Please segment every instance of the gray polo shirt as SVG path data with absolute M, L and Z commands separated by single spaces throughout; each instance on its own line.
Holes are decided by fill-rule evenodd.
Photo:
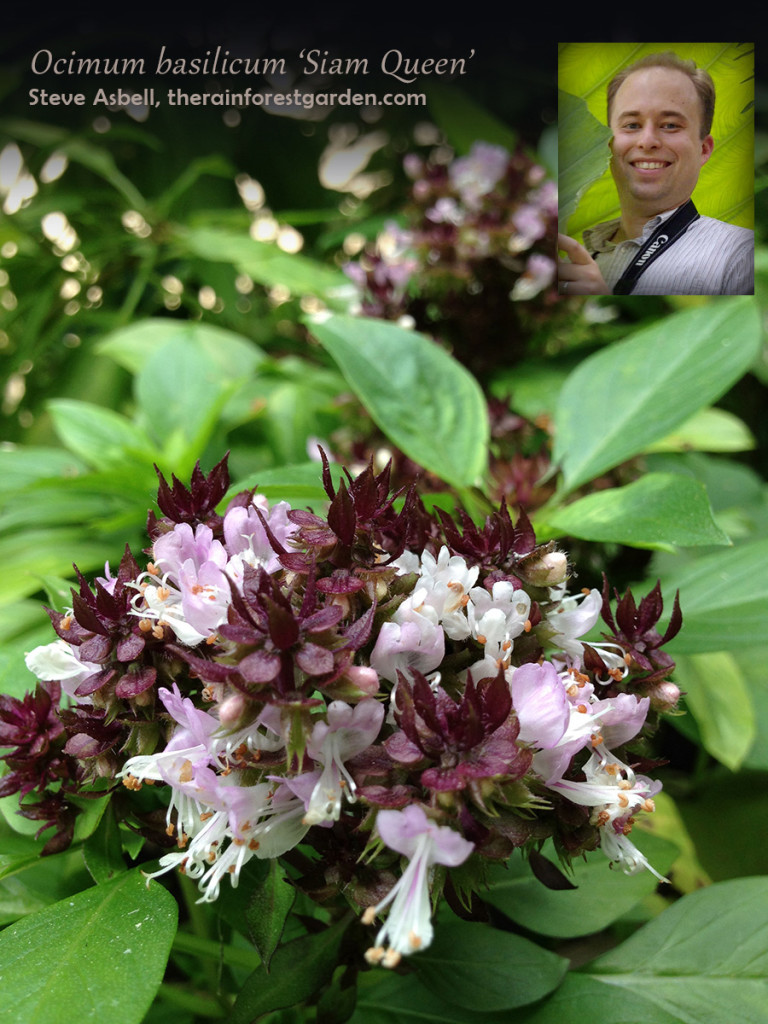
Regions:
M 632 291 L 631 295 L 669 295 L 754 294 L 754 232 L 708 217 L 701 216 L 664 252 L 645 268 Z M 659 225 L 676 211 L 670 210 L 649 220 L 645 225 L 641 237 L 616 243 L 608 241 L 621 223 L 619 218 L 584 231 L 584 246 L 595 259 L 607 285 L 612 290 L 624 271 Z

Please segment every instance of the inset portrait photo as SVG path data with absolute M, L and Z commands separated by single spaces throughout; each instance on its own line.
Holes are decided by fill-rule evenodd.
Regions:
M 558 48 L 559 111 L 559 292 L 565 295 L 631 294 L 636 295 L 741 295 L 754 293 L 754 47 L 750 43 L 565 43 Z

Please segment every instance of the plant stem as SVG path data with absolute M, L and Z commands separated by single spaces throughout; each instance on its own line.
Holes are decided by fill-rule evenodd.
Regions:
M 188 953 L 207 961 L 216 960 L 221 960 L 229 966 L 255 970 L 262 962 L 257 952 L 225 945 L 217 941 L 183 931 L 178 931 L 173 942 L 173 949 L 179 952 Z
M 224 1019 L 229 1016 L 229 1012 L 220 1006 L 218 1002 L 201 992 L 188 992 L 172 984 L 162 983 L 158 995 L 166 1002 L 191 1011 L 198 1017 L 204 1017 L 212 1019 Z

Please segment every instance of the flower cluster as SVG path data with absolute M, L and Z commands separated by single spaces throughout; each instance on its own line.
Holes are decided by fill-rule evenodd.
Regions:
M 626 747 L 677 701 L 669 657 L 658 649 L 680 626 L 678 606 L 664 638 L 653 629 L 662 609 L 658 589 L 637 606 L 627 594 L 612 617 L 608 589 L 569 594 L 567 558 L 551 544 L 539 545 L 523 511 L 514 522 L 504 504 L 480 527 L 466 516 L 429 515 L 414 493 L 391 495 L 388 469 L 335 480 L 324 458 L 323 480 L 330 504 L 325 517 L 244 491 L 217 514 L 228 484 L 225 459 L 206 477 L 197 468 L 190 488 L 160 479 L 159 517 L 149 517 L 151 548 L 144 569 L 126 549 L 116 576 L 107 569 L 91 588 L 82 576 L 69 610 L 49 613 L 59 639 L 28 654 L 28 665 L 42 682 L 35 696 L 0 703 L 0 743 L 14 745 L 2 793 L 20 792 L 23 812 L 54 824 L 72 811 L 67 797 L 105 776 L 112 781 L 123 819 L 161 848 L 155 876 L 177 868 L 198 881 L 202 901 L 216 900 L 226 876 L 234 887 L 251 858 L 285 858 L 296 886 L 325 904 L 341 895 L 362 911 L 364 924 L 386 914 L 366 958 L 389 967 L 432 940 L 431 908 L 451 870 L 461 866 L 461 886 L 481 886 L 483 862 L 534 849 L 550 835 L 563 859 L 598 846 L 629 873 L 649 866 L 628 836 L 639 813 L 650 812 L 660 784 L 639 773 L 646 764 Z M 599 644 L 583 640 L 603 613 L 611 631 Z M 154 783 L 155 811 L 131 794 Z M 59 830 L 58 848 L 72 835 Z
M 455 348 L 458 356 L 478 372 L 483 370 L 483 352 L 493 353 L 502 343 L 507 354 L 522 337 L 523 318 L 533 318 L 545 308 L 550 316 L 557 298 L 554 283 L 557 210 L 557 188 L 542 166 L 534 162 L 522 147 L 511 153 L 499 146 L 477 141 L 467 155 L 445 162 L 443 148 L 424 158 L 412 153 L 405 158 L 405 172 L 411 180 L 411 201 L 404 226 L 391 221 L 358 261 L 348 263 L 344 269 L 359 289 L 361 311 L 367 315 L 396 321 L 403 317 Z M 472 346 L 462 350 L 462 338 L 472 338 Z

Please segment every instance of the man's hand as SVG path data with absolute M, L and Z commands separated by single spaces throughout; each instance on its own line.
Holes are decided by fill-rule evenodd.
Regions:
M 568 260 L 558 260 L 558 271 L 559 293 L 563 295 L 587 295 L 612 294 L 604 280 L 597 264 L 584 247 L 574 239 L 564 234 L 558 234 L 558 249 L 566 253 Z

